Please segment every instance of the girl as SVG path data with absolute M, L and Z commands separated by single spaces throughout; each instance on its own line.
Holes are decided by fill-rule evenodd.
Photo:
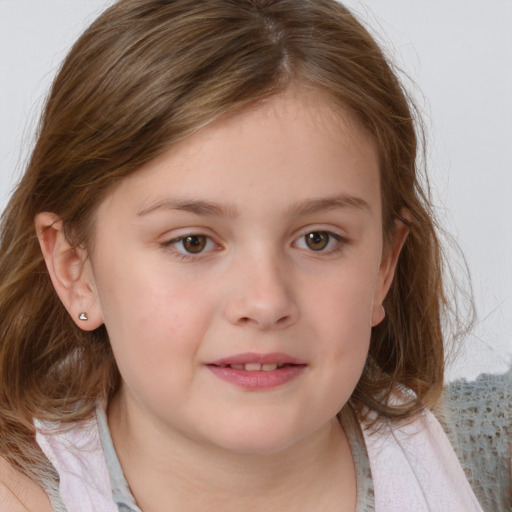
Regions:
M 343 6 L 332 0 L 120 0 L 98 18 L 73 47 L 52 87 L 31 161 L 3 216 L 0 253 L 0 372 L 1 510 L 112 511 L 223 510 L 380 511 L 478 511 L 482 509 L 443 430 L 429 409 L 438 404 L 443 384 L 442 316 L 447 307 L 442 280 L 442 263 L 434 218 L 416 171 L 417 137 L 406 95 L 373 39 Z M 508 457 L 502 444 L 492 447 L 505 468 Z M 489 486 L 477 473 L 474 489 Z M 504 487 L 491 499 L 504 501 Z

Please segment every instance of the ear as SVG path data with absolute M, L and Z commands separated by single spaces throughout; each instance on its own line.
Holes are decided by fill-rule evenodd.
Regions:
M 379 271 L 378 281 L 374 297 L 374 301 L 371 322 L 372 327 L 378 325 L 385 317 L 385 311 L 382 304 L 388 292 L 394 277 L 397 262 L 401 251 L 409 232 L 408 222 L 410 218 L 410 213 L 405 209 L 401 209 L 399 218 L 395 218 L 395 226 L 391 241 L 388 244 L 384 249 Z
M 56 215 L 49 212 L 43 212 L 36 215 L 35 220 L 35 227 L 40 245 L 52 283 L 61 301 L 77 325 L 82 329 L 88 331 L 93 330 L 103 324 L 103 320 L 95 287 L 92 269 L 85 248 L 72 245 L 67 238 L 63 228 L 63 221 Z M 87 320 L 81 318 L 82 312 L 86 314 Z

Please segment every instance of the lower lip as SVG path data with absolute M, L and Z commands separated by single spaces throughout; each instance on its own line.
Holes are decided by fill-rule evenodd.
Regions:
M 274 370 L 266 371 L 253 371 L 234 369 L 230 367 L 221 367 L 207 364 L 207 368 L 218 377 L 242 388 L 250 390 L 261 390 L 273 388 L 280 386 L 298 377 L 305 369 L 307 365 L 293 365 Z

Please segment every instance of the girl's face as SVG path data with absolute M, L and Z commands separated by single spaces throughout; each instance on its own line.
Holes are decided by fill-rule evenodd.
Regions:
M 94 252 L 91 256 L 91 289 L 97 303 L 90 320 L 105 323 L 122 378 L 120 398 L 126 410 L 160 432 L 244 453 L 275 453 L 325 429 L 353 393 L 367 357 L 371 328 L 383 319 L 381 305 L 390 283 L 397 251 L 383 249 L 379 168 L 373 141 L 352 118 L 335 109 L 321 95 L 289 93 L 271 99 L 251 109 L 214 123 L 124 180 L 101 204 L 96 215 Z

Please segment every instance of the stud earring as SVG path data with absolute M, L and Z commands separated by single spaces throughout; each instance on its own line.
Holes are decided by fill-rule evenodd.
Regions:
M 386 313 L 385 309 L 383 305 L 381 305 L 382 310 L 383 314 L 384 319 L 386 317 Z
M 88 316 L 86 312 L 81 312 L 79 315 L 78 319 L 82 321 L 86 321 L 88 320 Z

